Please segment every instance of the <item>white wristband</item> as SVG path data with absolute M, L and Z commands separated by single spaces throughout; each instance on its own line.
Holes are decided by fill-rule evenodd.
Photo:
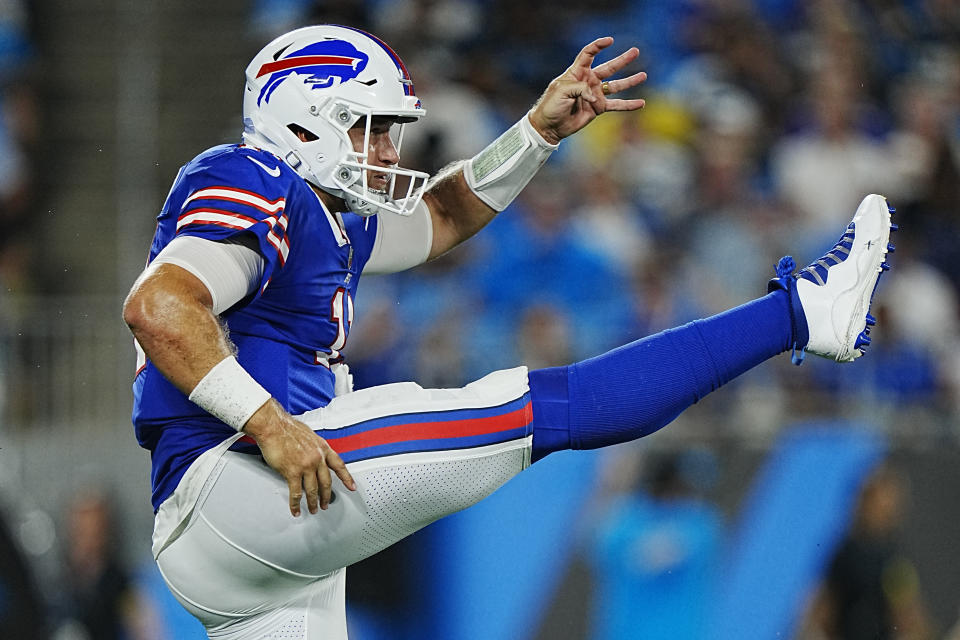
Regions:
M 229 356 L 218 363 L 205 375 L 190 393 L 188 399 L 235 429 L 239 432 L 249 419 L 271 396 L 239 363 L 235 356 Z
M 467 161 L 464 172 L 467 184 L 480 199 L 497 211 L 504 210 L 529 182 L 551 154 L 559 146 L 548 143 L 531 124 L 527 114 L 522 119 L 474 157 Z

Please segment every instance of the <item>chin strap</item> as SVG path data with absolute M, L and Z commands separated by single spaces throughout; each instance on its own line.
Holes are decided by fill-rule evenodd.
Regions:
M 373 192 L 368 189 L 364 197 L 362 197 L 352 192 L 345 190 L 341 190 L 341 195 L 348 207 L 352 212 L 364 217 L 375 215 L 380 211 L 382 205 L 388 201 L 386 194 Z

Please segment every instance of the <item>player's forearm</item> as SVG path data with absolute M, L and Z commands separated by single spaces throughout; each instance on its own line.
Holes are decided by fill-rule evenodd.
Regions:
M 433 240 L 428 260 L 441 255 L 477 233 L 494 218 L 497 212 L 477 197 L 467 184 L 463 174 L 464 160 L 450 165 L 441 171 L 433 178 L 424 198 L 429 208 L 433 225 Z
M 199 281 L 195 283 L 188 281 L 192 276 L 185 271 L 172 265 L 159 265 L 157 269 L 149 270 L 136 283 L 125 301 L 123 312 L 124 320 L 150 360 L 168 380 L 184 393 L 189 394 L 203 377 L 218 363 L 232 354 L 231 346 L 217 318 L 212 312 L 209 294 Z
M 503 211 L 529 182 L 556 148 L 559 138 L 554 142 L 547 139 L 528 114 L 470 160 L 452 164 L 442 170 L 432 179 L 424 198 L 430 209 L 433 226 L 433 242 L 429 258 L 438 256 L 475 234 L 487 224 L 499 211 Z
M 269 433 L 269 415 L 261 410 L 265 404 L 272 404 L 273 414 L 283 409 L 270 400 L 270 394 L 238 363 L 226 334 L 213 310 L 213 295 L 207 285 L 190 270 L 172 263 L 159 263 L 159 257 L 136 282 L 124 305 L 124 319 L 151 361 L 171 383 L 187 395 L 190 401 L 235 429 L 242 430 L 256 413 L 260 413 L 264 424 L 255 431 L 260 436 Z
M 164 319 L 159 315 L 139 325 L 132 326 L 131 330 L 149 359 L 170 382 L 185 394 L 189 394 L 206 374 L 218 363 L 232 354 L 229 344 L 212 313 L 196 309 L 189 309 L 163 315 Z M 178 328 L 164 326 L 167 322 L 180 324 Z

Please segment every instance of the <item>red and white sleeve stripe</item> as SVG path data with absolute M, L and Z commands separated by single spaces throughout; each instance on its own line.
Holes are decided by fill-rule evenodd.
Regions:
M 215 225 L 233 229 L 246 230 L 258 224 L 264 224 L 269 230 L 265 238 L 276 250 L 281 266 L 285 263 L 290 251 L 289 239 L 287 235 L 288 218 L 285 212 L 285 197 L 270 201 L 253 192 L 226 186 L 215 186 L 197 190 L 185 200 L 184 206 L 195 201 L 222 201 L 251 207 L 268 215 L 262 219 L 228 210 L 209 206 L 203 206 L 187 210 L 178 217 L 176 232 L 189 225 Z
M 285 207 L 285 198 L 281 197 L 276 200 L 270 201 L 251 191 L 224 186 L 214 186 L 198 190 L 189 196 L 184 203 L 184 207 L 193 200 L 207 199 L 220 200 L 248 205 L 268 214 L 274 214 Z

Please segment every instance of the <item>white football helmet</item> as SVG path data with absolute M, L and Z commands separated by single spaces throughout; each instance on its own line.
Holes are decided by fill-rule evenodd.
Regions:
M 243 107 L 244 143 L 272 152 L 281 158 L 303 178 L 323 190 L 344 200 L 353 212 L 365 216 L 385 211 L 408 216 L 421 199 L 429 176 L 423 172 L 397 167 L 379 167 L 368 163 L 372 116 L 393 116 L 399 124 L 394 142 L 399 152 L 404 124 L 415 121 L 425 114 L 403 62 L 383 41 L 361 30 L 335 25 L 321 25 L 301 28 L 278 37 L 257 54 L 247 68 Z M 371 169 L 391 176 L 386 192 L 369 188 L 367 171 Z M 363 145 L 359 151 L 354 149 L 347 131 L 365 118 L 366 127 Z M 399 196 L 395 192 L 397 176 L 405 179 L 406 185 Z M 303 141 L 296 133 L 301 129 L 310 141 Z

